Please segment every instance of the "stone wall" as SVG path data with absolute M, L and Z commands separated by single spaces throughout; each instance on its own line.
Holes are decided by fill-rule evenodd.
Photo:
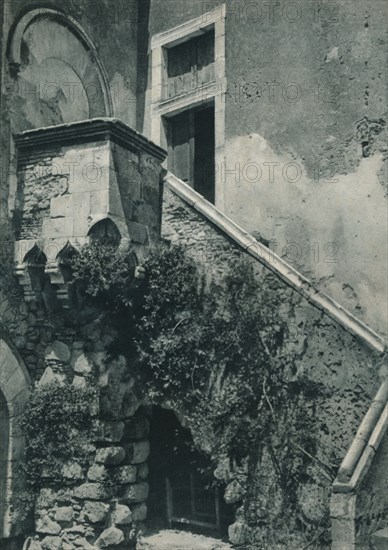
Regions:
M 53 384 L 96 388 L 97 396 L 93 411 L 93 433 L 83 461 L 63 463 L 60 471 L 44 473 L 38 494 L 33 494 L 33 527 L 22 526 L 16 515 L 25 507 L 25 491 L 14 489 L 11 515 L 18 528 L 5 534 L 4 544 L 11 545 L 11 537 L 18 532 L 32 533 L 31 548 L 47 550 L 108 547 L 127 548 L 134 543 L 136 530 L 147 516 L 148 477 L 149 429 L 148 411 L 141 403 L 135 377 L 123 356 L 112 354 L 111 344 L 119 335 L 103 321 L 99 310 L 74 298 L 70 280 L 63 269 L 71 253 L 90 241 L 100 223 L 110 222 L 120 240 L 114 243 L 125 251 L 133 246 L 137 264 L 141 262 L 149 247 L 160 235 L 162 161 L 166 153 L 117 119 L 100 119 L 23 132 L 15 138 L 18 149 L 18 179 L 14 226 L 16 240 L 14 250 L 9 246 L 3 250 L 7 259 L 1 282 L 7 294 L 3 309 L 7 324 L 5 330 L 17 346 L 35 387 L 44 388 Z M 10 363 L 3 364 L 2 357 L 0 387 L 6 398 L 7 381 L 11 376 Z M 18 391 L 20 406 L 26 402 L 26 394 Z M 20 442 L 17 451 L 23 455 L 23 446 Z M 11 489 L 9 485 L 6 496 L 9 502 Z M 103 225 L 101 238 L 106 238 Z
M 234 257 L 244 255 L 252 263 L 263 292 L 276 293 L 282 305 L 280 313 L 290 330 L 290 336 L 285 345 L 290 348 L 297 362 L 298 372 L 323 385 L 327 394 L 320 404 L 318 413 L 320 426 L 319 434 L 320 448 L 318 460 L 323 463 L 339 465 L 357 430 L 360 421 L 367 409 L 379 385 L 379 371 L 381 357 L 331 319 L 326 313 L 310 303 L 273 273 L 270 269 L 241 250 L 225 233 L 172 192 L 167 185 L 165 190 L 162 235 L 169 241 L 183 245 L 197 260 L 208 276 L 221 281 Z M 253 537 L 257 544 L 278 544 L 281 529 L 271 534 L 271 527 L 279 518 L 281 508 L 276 476 L 268 456 L 264 455 L 258 465 L 255 479 L 244 479 L 244 470 L 232 472 L 222 466 L 216 474 L 229 484 L 224 497 L 238 507 L 235 524 L 229 530 L 231 541 L 239 544 Z M 298 500 L 303 511 L 305 524 L 318 525 L 328 513 L 331 481 L 320 473 L 317 468 L 315 481 L 301 488 Z M 295 529 L 295 540 L 288 538 L 286 543 L 299 547 L 305 543 Z M 244 486 L 250 488 L 248 497 Z M 252 489 L 257 486 L 257 493 Z
M 147 517 L 148 475 L 147 459 L 149 452 L 148 432 L 149 426 L 147 410 L 143 408 L 134 388 L 136 382 L 124 357 L 110 358 L 107 349 L 116 334 L 100 323 L 95 322 L 84 326 L 78 340 L 67 341 L 55 340 L 46 349 L 44 355 L 44 372 L 37 385 L 42 388 L 47 384 L 72 384 L 77 386 L 96 385 L 99 396 L 95 404 L 93 438 L 88 445 L 87 458 L 81 462 L 73 461 L 63 464 L 62 471 L 52 477 L 50 472 L 45 475 L 41 488 L 36 496 L 35 513 L 35 534 L 31 548 L 42 550 L 109 547 L 127 548 L 134 543 L 135 527 L 139 527 Z
M 356 508 L 356 537 L 357 543 L 361 548 L 370 543 L 373 534 L 380 529 L 388 527 L 388 482 L 386 473 L 388 466 L 388 438 L 386 433 L 374 458 L 370 468 L 358 492 Z

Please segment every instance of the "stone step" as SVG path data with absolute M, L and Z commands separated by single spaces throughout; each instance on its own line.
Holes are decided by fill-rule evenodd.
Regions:
M 194 534 L 189 532 L 166 529 L 152 535 L 143 537 L 138 546 L 138 550 L 232 550 L 232 547 L 228 544 L 208 536 Z
M 373 546 L 374 550 L 388 550 L 388 528 L 384 528 L 384 529 L 378 531 L 373 534 L 372 539 Z

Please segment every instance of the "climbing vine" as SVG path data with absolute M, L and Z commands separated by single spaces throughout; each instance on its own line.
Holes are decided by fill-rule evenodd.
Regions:
M 70 261 L 70 265 L 72 273 L 72 285 L 77 284 L 84 293 L 95 302 L 114 309 L 130 306 L 131 302 L 130 289 L 133 283 L 136 266 L 136 258 L 132 250 L 123 249 L 105 240 L 95 240 L 81 248 L 79 252 L 73 255 Z
M 33 489 L 40 487 L 43 477 L 62 480 L 62 466 L 69 461 L 83 460 L 87 452 L 87 445 L 91 438 L 96 399 L 95 389 L 87 387 L 77 387 L 70 385 L 47 384 L 41 388 L 37 388 L 31 395 L 21 419 L 21 426 L 27 439 L 26 455 L 27 483 Z
M 135 336 L 139 373 L 148 389 L 148 393 L 155 402 L 168 402 L 177 410 L 184 411 L 196 439 L 210 447 L 213 456 L 230 456 L 238 462 L 251 455 L 252 451 L 269 447 L 279 479 L 289 500 L 293 500 L 299 483 L 305 478 L 308 466 L 316 452 L 316 404 L 322 394 L 321 388 L 311 380 L 296 374 L 295 361 L 291 350 L 284 345 L 288 334 L 287 324 L 280 317 L 276 294 L 259 287 L 252 265 L 238 257 L 229 267 L 222 284 L 205 284 L 204 279 L 195 262 L 182 248 L 175 246 L 170 248 L 161 246 L 151 255 L 145 266 L 148 276 L 144 289 L 144 300 L 135 321 Z
M 153 404 L 165 404 L 183 415 L 198 447 L 204 449 L 214 460 L 215 464 L 226 457 L 238 468 L 245 466 L 247 479 L 257 479 L 259 465 L 266 455 L 282 495 L 280 517 L 300 517 L 298 494 L 300 486 L 312 480 L 311 466 L 319 467 L 329 479 L 331 469 L 317 460 L 319 419 L 317 408 L 324 394 L 323 388 L 306 376 L 299 374 L 286 320 L 280 315 L 281 307 L 278 295 L 273 289 L 261 284 L 250 262 L 236 255 L 222 275 L 210 280 L 183 247 L 161 244 L 152 251 L 144 265 L 146 276 L 139 291 L 126 300 L 120 311 L 120 339 L 115 349 L 127 355 L 132 368 L 136 369 L 141 387 Z M 94 279 L 94 290 L 90 287 L 90 294 L 95 297 L 102 291 L 112 310 L 116 309 L 119 296 L 127 296 L 131 283 L 129 272 L 122 271 L 118 262 L 118 273 L 110 260 L 94 249 L 90 259 L 97 253 L 100 263 L 98 273 L 106 272 L 111 282 L 106 285 L 107 277 Z M 245 486 L 246 518 L 250 518 L 249 500 L 256 499 L 253 483 Z M 83 279 L 88 272 L 88 256 L 84 255 Z M 78 267 L 78 278 L 83 271 Z

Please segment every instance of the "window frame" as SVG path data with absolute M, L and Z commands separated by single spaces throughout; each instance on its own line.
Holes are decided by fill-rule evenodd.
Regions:
M 167 126 L 167 119 L 189 109 L 214 105 L 215 117 L 215 204 L 219 209 L 224 210 L 224 188 L 221 176 L 221 166 L 225 161 L 225 105 L 227 86 L 225 71 L 225 29 L 226 11 L 225 4 L 221 4 L 212 11 L 204 13 L 199 17 L 163 32 L 154 35 L 151 40 L 152 73 L 151 106 L 151 139 L 157 144 L 166 149 L 168 145 Z M 167 50 L 177 45 L 188 41 L 207 32 L 214 29 L 214 67 L 215 81 L 168 99 L 163 99 L 163 93 L 167 71 Z

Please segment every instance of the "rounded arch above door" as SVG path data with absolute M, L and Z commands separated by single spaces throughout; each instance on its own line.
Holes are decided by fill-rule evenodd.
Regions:
M 13 122 L 13 131 L 18 132 L 27 129 L 48 126 L 99 117 L 113 117 L 113 111 L 107 76 L 92 42 L 79 24 L 71 17 L 57 10 L 49 8 L 36 8 L 19 17 L 10 32 L 7 50 L 10 71 L 14 81 L 14 93 L 9 99 L 15 108 L 10 111 L 21 113 Z

